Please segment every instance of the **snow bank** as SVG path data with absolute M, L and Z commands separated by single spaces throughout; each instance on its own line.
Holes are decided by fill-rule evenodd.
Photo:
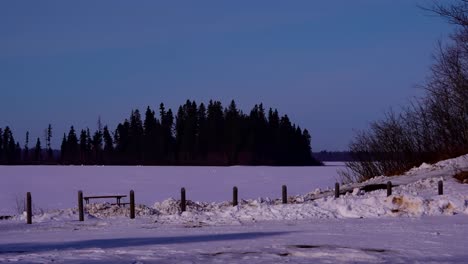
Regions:
M 418 217 L 426 215 L 443 215 L 468 214 L 468 185 L 456 182 L 452 176 L 458 170 L 468 169 L 468 154 L 455 159 L 447 160 L 432 165 L 424 164 L 417 168 L 412 169 L 403 175 L 395 177 L 379 176 L 360 184 L 343 185 L 342 189 L 351 191 L 335 199 L 331 190 L 323 191 L 319 189 L 304 195 L 290 196 L 288 204 L 283 205 L 280 199 L 259 198 L 257 199 L 241 200 L 238 206 L 232 206 L 230 202 L 217 202 L 209 203 L 187 200 L 187 212 L 180 212 L 180 201 L 172 198 L 156 203 L 151 207 L 139 204 L 136 209 L 137 217 L 147 217 L 160 224 L 182 225 L 192 227 L 207 225 L 240 225 L 247 222 L 251 222 L 275 220 L 294 220 L 336 218 L 366 218 L 389 217 Z M 86 210 L 88 218 L 128 217 L 130 209 L 106 204 L 87 205 Z M 34 221 L 45 221 L 61 219 L 77 219 L 76 208 L 51 212 L 35 216 Z M 386 197 L 386 190 L 378 190 L 366 193 L 359 189 L 366 184 L 383 184 L 391 180 L 394 186 L 393 195 Z M 444 184 L 444 195 L 438 195 L 437 183 L 441 179 Z

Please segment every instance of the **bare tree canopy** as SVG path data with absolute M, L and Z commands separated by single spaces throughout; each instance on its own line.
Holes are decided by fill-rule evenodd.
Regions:
M 426 92 L 422 98 L 415 99 L 399 113 L 390 110 L 383 119 L 372 123 L 369 130 L 358 133 L 350 144 L 350 149 L 356 162 L 347 162 L 348 170 L 342 174 L 344 181 L 362 181 L 377 175 L 396 175 L 424 162 L 430 163 L 468 153 L 468 0 L 459 0 L 449 5 L 441 1 L 436 1 L 430 8 L 424 8 L 445 18 L 456 27 L 448 42 L 443 44 L 439 42 L 439 47 L 434 57 L 435 61 L 431 67 L 426 81 L 420 85 Z

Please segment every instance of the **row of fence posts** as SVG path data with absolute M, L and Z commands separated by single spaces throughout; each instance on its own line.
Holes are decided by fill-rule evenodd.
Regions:
M 31 193 L 27 192 L 26 202 L 27 224 L 32 224 L 32 200 Z M 78 190 L 78 201 L 79 221 L 84 221 L 84 215 L 83 192 Z M 129 199 L 130 211 L 130 219 L 135 219 L 135 197 L 134 192 L 135 191 L 131 190 Z M 187 206 L 186 197 L 186 192 L 185 188 L 181 188 L 181 192 L 180 209 L 182 212 L 186 211 L 186 204 Z M 287 185 L 282 185 L 282 204 L 288 204 Z M 238 203 L 238 189 L 235 185 L 233 188 L 233 194 L 232 205 L 237 207 Z M 387 197 L 392 195 L 392 182 L 388 180 L 387 185 Z M 438 194 L 443 196 L 443 182 L 438 180 Z M 340 187 L 339 183 L 335 183 L 335 198 L 338 198 L 340 194 Z

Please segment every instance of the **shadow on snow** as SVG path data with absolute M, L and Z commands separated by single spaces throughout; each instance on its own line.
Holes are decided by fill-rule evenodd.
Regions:
M 205 242 L 231 240 L 240 240 L 255 239 L 272 236 L 283 235 L 292 232 L 251 232 L 247 233 L 218 234 L 208 235 L 187 236 L 167 237 L 130 238 L 93 239 L 91 240 L 86 240 L 65 242 L 43 243 L 26 243 L 4 244 L 0 244 L 0 254 L 17 253 L 30 253 L 57 250 L 77 250 L 93 248 L 109 249 L 123 247 L 148 246 L 153 245 L 176 244 Z

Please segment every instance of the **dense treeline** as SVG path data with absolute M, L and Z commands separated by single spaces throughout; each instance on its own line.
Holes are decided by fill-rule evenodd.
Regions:
M 346 162 L 353 161 L 352 155 L 353 154 L 347 151 L 331 151 L 321 150 L 323 151 L 313 153 L 313 157 L 322 162 L 333 161 Z
M 440 44 L 427 81 L 421 86 L 426 92 L 422 98 L 416 99 L 400 113 L 389 111 L 384 119 L 371 123 L 370 130 L 359 133 L 349 145 L 355 161 L 347 164 L 350 171 L 343 173 L 344 181 L 361 181 L 377 175 L 393 175 L 401 173 L 424 162 L 431 163 L 468 153 L 468 0 L 459 0 L 448 6 L 437 2 L 430 10 L 446 18 L 457 27 L 446 45 Z
M 171 109 L 167 109 L 161 103 L 157 113 L 148 106 L 143 116 L 138 109 L 132 111 L 129 118 L 120 123 L 113 131 L 107 126 L 102 127 L 99 119 L 97 131 L 91 132 L 88 128 L 78 131 L 72 126 L 69 131 L 63 135 L 61 146 L 60 155 L 55 157 L 50 146 L 50 139 L 52 135 L 52 129 L 50 125 L 46 131 L 46 148 L 42 149 L 39 137 L 33 151 L 29 150 L 29 134 L 26 135 L 26 142 L 23 149 L 15 142 L 10 129 L 5 127 L 0 149 L 3 154 L 0 158 L 2 164 L 33 164 L 42 163 L 73 164 L 138 165 L 301 165 L 317 165 L 321 164 L 312 157 L 310 136 L 308 131 L 292 124 L 287 115 L 280 116 L 277 110 L 269 109 L 267 114 L 262 104 L 255 105 L 248 115 L 239 110 L 233 100 L 226 109 L 219 101 L 210 101 L 207 106 L 202 103 L 198 105 L 195 101 L 187 100 L 185 104 L 179 107 L 175 116 Z

